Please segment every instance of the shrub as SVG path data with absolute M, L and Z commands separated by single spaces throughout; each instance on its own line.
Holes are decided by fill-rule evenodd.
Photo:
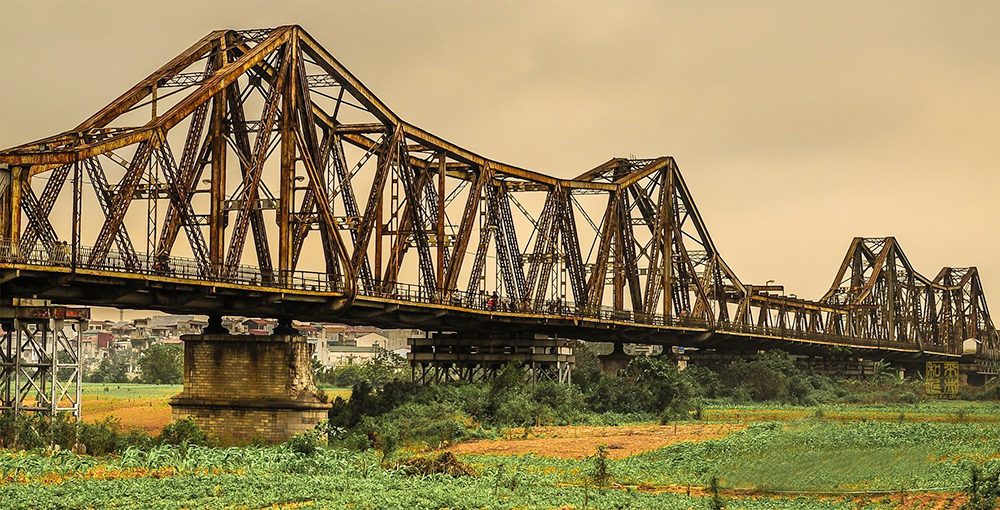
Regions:
M 466 437 L 470 428 L 475 427 L 474 420 L 449 403 L 435 402 L 425 404 L 409 402 L 377 419 L 368 419 L 363 429 L 369 433 L 369 437 L 376 437 L 376 448 L 385 453 L 386 442 L 401 443 L 406 446 L 412 446 L 436 448 L 440 446 L 454 443 Z
M 330 446 L 338 447 L 350 450 L 361 451 L 365 451 L 373 447 L 371 440 L 367 435 L 356 430 L 346 433 L 342 438 L 331 441 Z
M 644 412 L 644 395 L 641 388 L 624 382 L 621 377 L 601 374 L 596 382 L 591 385 L 585 397 L 586 404 L 589 409 L 598 413 L 612 412 L 619 413 L 637 413 Z
M 782 351 L 770 351 L 761 354 L 757 359 L 751 361 L 743 360 L 738 360 L 729 364 L 724 372 L 730 387 L 743 386 L 752 400 L 758 401 L 771 400 L 786 400 L 790 397 L 789 386 L 789 379 L 802 375 L 789 355 Z M 798 386 L 803 386 L 799 381 Z
M 600 367 L 600 362 L 598 357 L 601 344 L 578 341 L 575 345 L 574 350 L 575 362 L 572 373 L 572 382 L 582 390 L 586 391 L 592 383 L 598 380 L 601 374 Z
M 81 444 L 86 452 L 92 455 L 103 455 L 120 452 L 130 447 L 149 448 L 152 443 L 148 435 L 139 431 L 123 432 L 118 421 L 113 416 L 95 423 L 76 422 L 72 416 L 66 413 L 60 413 L 52 417 L 39 414 L 27 414 L 15 415 L 7 413 L 0 416 L 0 447 L 29 450 L 53 447 L 78 451 Z
M 641 356 L 633 359 L 625 370 L 626 380 L 639 387 L 641 392 L 648 396 L 643 410 L 652 413 L 660 413 L 667 412 L 673 415 L 678 416 L 685 414 L 692 408 L 691 400 L 695 395 L 694 385 L 690 377 L 678 369 L 676 363 L 659 358 Z
M 610 479 L 610 474 L 608 468 L 608 458 L 607 445 L 602 443 L 598 445 L 595 453 L 589 458 L 593 463 L 592 477 L 597 485 L 606 485 Z
M 124 447 L 120 432 L 120 425 L 117 419 L 109 416 L 102 421 L 91 424 L 81 424 L 79 432 L 79 442 L 85 445 L 88 454 L 93 455 L 104 455 L 117 452 Z
M 3 447 L 18 449 L 30 449 L 43 447 L 48 442 L 44 439 L 38 415 L 16 415 L 12 413 L 5 413 L 0 416 L 0 441 Z
M 375 356 L 371 359 L 362 364 L 325 368 L 317 363 L 313 363 L 314 376 L 316 383 L 340 387 L 352 387 L 364 383 L 375 388 L 379 388 L 393 381 L 399 380 L 405 360 L 402 356 L 377 346 Z
M 312 431 L 309 432 L 301 433 L 295 435 L 286 443 L 288 448 L 292 451 L 307 456 L 311 456 L 318 450 L 318 437 L 316 433 Z
M 156 440 L 156 444 L 163 444 L 180 445 L 182 444 L 204 446 L 213 446 L 217 444 L 217 441 L 205 434 L 191 417 L 186 417 L 165 426 Z
M 401 460 L 398 464 L 406 469 L 404 470 L 410 474 L 428 475 L 435 474 L 442 474 L 454 477 L 467 476 L 478 476 L 479 474 L 474 467 L 461 461 L 451 452 L 444 452 L 436 456 L 416 456 Z
M 573 384 L 565 384 L 552 381 L 545 381 L 537 384 L 533 390 L 531 397 L 540 407 L 539 415 L 551 414 L 551 419 L 542 421 L 553 421 L 563 424 L 571 424 L 585 409 L 585 403 L 584 396 L 579 387 Z
M 717 477 L 713 476 L 710 481 L 709 489 L 712 494 L 710 505 L 713 510 L 721 510 L 725 508 L 725 501 L 720 495 L 720 490 L 719 483 Z
M 689 366 L 683 371 L 690 379 L 695 389 L 700 396 L 707 398 L 718 398 L 723 396 L 726 392 L 718 373 L 707 367 L 695 365 Z
M 961 393 L 962 400 L 1000 400 L 1000 378 L 995 378 L 988 380 L 983 386 L 966 386 L 962 388 Z
M 987 510 L 996 509 L 1000 500 L 1000 469 L 991 474 L 984 474 L 979 466 L 973 466 L 971 476 L 971 482 L 967 491 L 970 498 L 961 508 L 964 510 Z

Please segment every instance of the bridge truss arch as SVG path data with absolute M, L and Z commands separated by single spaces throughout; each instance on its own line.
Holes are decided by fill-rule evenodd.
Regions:
M 763 342 L 795 347 L 836 346 L 910 356 L 961 357 L 966 340 L 974 340 L 981 370 L 996 370 L 1000 348 L 975 268 L 944 270 L 932 281 L 914 272 L 893 239 L 855 239 L 829 293 L 816 302 L 776 294 L 777 287 L 743 283 L 720 256 L 674 158 L 614 158 L 573 178 L 559 178 L 485 158 L 402 120 L 300 26 L 284 26 L 272 29 L 213 31 L 70 131 L 0 152 L 0 268 L 4 295 L 47 296 L 70 303 L 147 307 L 164 310 L 330 318 L 387 325 L 477 329 L 495 323 L 569 328 L 583 338 L 617 337 L 656 343 Z M 122 288 L 87 291 L 85 285 L 133 280 Z

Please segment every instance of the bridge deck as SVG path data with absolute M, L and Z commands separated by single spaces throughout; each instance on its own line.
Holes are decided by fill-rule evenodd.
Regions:
M 900 359 L 960 358 L 960 353 L 917 349 L 909 344 L 792 329 L 727 323 L 712 325 L 698 318 L 642 314 L 606 307 L 583 309 L 570 302 L 522 302 L 515 306 L 501 298 L 498 305 L 491 306 L 486 295 L 453 291 L 447 299 L 427 293 L 424 287 L 403 283 L 396 284 L 391 292 L 359 292 L 345 310 L 338 306 L 348 299 L 342 288 L 318 272 L 296 271 L 283 281 L 265 281 L 257 267 L 243 265 L 237 275 L 227 278 L 203 277 L 193 259 L 172 257 L 168 266 L 155 269 L 140 255 L 140 266 L 127 269 L 113 252 L 100 267 L 87 267 L 86 248 L 80 248 L 78 257 L 53 258 L 40 247 L 27 254 L 0 251 L 0 283 L 5 297 L 46 299 L 67 304 L 149 309 L 172 313 L 237 315 L 268 317 L 290 317 L 300 320 L 329 321 L 373 325 L 385 328 L 399 327 L 483 334 L 526 332 L 543 332 L 590 341 L 615 341 L 737 350 L 753 350 L 776 347 L 804 353 L 822 353 L 833 347 Z

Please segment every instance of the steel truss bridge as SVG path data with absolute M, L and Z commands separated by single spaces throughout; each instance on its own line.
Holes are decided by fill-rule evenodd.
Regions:
M 967 352 L 965 370 L 996 374 L 1000 345 L 975 268 L 943 268 L 933 279 L 916 272 L 894 238 L 854 238 L 828 292 L 815 302 L 785 295 L 781 286 L 743 283 L 720 255 L 673 158 L 612 159 L 573 178 L 559 178 L 486 159 L 402 120 L 298 25 L 272 29 L 212 32 L 72 130 L 0 152 L 0 294 L 5 298 L 41 298 L 61 303 L 161 310 L 165 312 L 283 317 L 474 333 L 548 332 L 579 339 L 753 350 L 774 347 L 805 353 L 845 352 L 897 360 L 960 359 Z

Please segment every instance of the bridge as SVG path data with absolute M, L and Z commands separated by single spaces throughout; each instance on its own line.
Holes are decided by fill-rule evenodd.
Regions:
M 720 256 L 674 158 L 615 158 L 572 177 L 556 177 L 485 158 L 402 120 L 301 27 L 285 26 L 272 29 L 213 31 L 70 131 L 0 151 L 0 294 L 9 308 L 22 299 L 209 315 L 216 326 L 223 314 L 279 318 L 289 339 L 291 319 L 416 328 L 434 333 L 414 346 L 413 369 L 440 377 L 484 375 L 517 345 L 542 366 L 560 366 L 560 338 L 683 346 L 724 353 L 779 348 L 807 356 L 845 355 L 905 363 L 939 360 L 961 360 L 963 372 L 979 377 L 998 373 L 1000 345 L 975 268 L 943 268 L 931 279 L 915 271 L 895 238 L 854 238 L 827 294 L 813 301 L 785 294 L 782 285 L 744 283 Z M 2 319 L 7 336 L 19 334 L 11 319 Z M 218 326 L 206 335 L 225 336 Z

